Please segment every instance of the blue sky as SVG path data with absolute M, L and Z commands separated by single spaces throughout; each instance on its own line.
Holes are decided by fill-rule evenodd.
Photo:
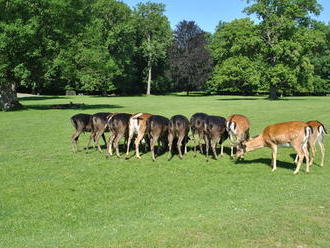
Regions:
M 205 31 L 214 33 L 216 26 L 220 20 L 228 22 L 235 19 L 245 17 L 247 16 L 242 11 L 247 5 L 246 0 L 176 0 L 121 0 L 133 8 L 138 2 L 160 2 L 166 4 L 166 10 L 165 15 L 168 17 L 173 29 L 181 20 L 194 21 Z M 319 0 L 318 2 L 323 6 L 323 10 L 320 16 L 315 18 L 326 23 L 330 22 L 330 0 Z

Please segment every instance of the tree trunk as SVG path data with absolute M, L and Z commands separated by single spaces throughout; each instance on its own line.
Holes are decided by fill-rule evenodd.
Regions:
M 269 99 L 272 100 L 277 100 L 278 98 L 277 94 L 277 90 L 275 86 L 271 86 L 270 88 Z
M 22 108 L 22 106 L 18 101 L 15 83 L 2 83 L 0 86 L 0 106 L 1 110 L 6 111 L 10 111 L 20 109 Z
M 150 64 L 148 67 L 148 75 L 147 86 L 147 90 L 146 95 L 150 95 L 151 91 L 151 76 L 152 68 Z

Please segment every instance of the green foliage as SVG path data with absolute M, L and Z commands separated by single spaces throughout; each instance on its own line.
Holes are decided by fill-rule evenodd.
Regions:
M 208 91 L 232 91 L 245 93 L 249 93 L 262 88 L 262 71 L 264 70 L 263 65 L 260 60 L 260 56 L 262 45 L 262 41 L 259 35 L 259 31 L 254 23 L 248 18 L 233 20 L 232 22 L 223 24 L 214 35 L 210 45 L 211 54 L 215 63 L 212 77 L 208 84 Z
M 134 48 L 134 31 L 130 17 L 131 13 L 130 9 L 123 3 L 115 1 L 108 1 L 98 0 L 91 7 L 91 20 L 86 26 L 84 31 L 79 37 L 76 44 L 77 49 L 77 53 L 75 57 L 75 62 L 78 66 L 77 76 L 80 82 L 80 90 L 91 91 L 112 91 L 120 87 L 115 81 L 127 77 L 127 73 L 125 70 L 131 65 Z
M 260 19 L 260 23 L 255 24 L 248 18 L 236 20 L 229 23 L 220 23 L 210 45 L 211 52 L 215 62 L 213 76 L 209 83 L 208 91 L 224 90 L 244 92 L 261 91 L 270 91 L 270 98 L 277 98 L 277 94 L 291 94 L 297 92 L 319 92 L 327 89 L 328 75 L 320 73 L 322 69 L 328 70 L 326 63 L 327 58 L 324 52 L 330 50 L 326 45 L 326 31 L 312 23 L 311 14 L 318 15 L 321 9 L 316 0 L 290 1 L 277 1 L 256 0 L 247 2 L 252 4 L 244 10 L 247 14 L 254 14 Z
M 165 8 L 164 4 L 148 2 L 146 3 L 139 3 L 136 7 L 134 11 L 134 18 L 137 35 L 137 47 L 140 60 L 138 63 L 145 65 L 143 72 L 148 78 L 147 80 L 149 93 L 148 91 L 147 94 L 150 94 L 151 73 L 153 67 L 160 63 L 164 63 L 166 59 L 166 53 L 171 41 L 172 37 L 172 33 L 169 22 L 167 18 L 164 14 Z
M 208 88 L 209 91 L 225 91 L 234 92 L 251 93 L 259 89 L 259 85 L 261 78 L 262 72 L 262 68 L 256 61 L 251 61 L 248 57 L 244 56 L 238 56 L 234 57 L 231 57 L 223 61 L 223 63 L 216 65 L 213 72 L 213 76 L 209 83 Z

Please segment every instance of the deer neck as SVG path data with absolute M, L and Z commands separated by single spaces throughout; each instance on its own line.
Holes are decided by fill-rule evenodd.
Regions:
M 252 140 L 247 141 L 245 145 L 246 145 L 246 152 L 252 151 L 260 148 L 265 147 L 265 143 L 263 138 L 261 134 L 256 137 L 251 139 Z

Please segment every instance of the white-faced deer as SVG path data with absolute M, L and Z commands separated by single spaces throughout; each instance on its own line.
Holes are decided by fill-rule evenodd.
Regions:
M 147 120 L 153 115 L 146 113 L 140 113 L 136 114 L 133 114 L 130 119 L 129 122 L 129 131 L 127 147 L 126 156 L 128 156 L 130 147 L 130 144 L 133 137 L 135 135 L 137 136 L 135 140 L 135 146 L 136 156 L 139 160 L 141 158 L 139 152 L 139 145 L 142 139 L 145 137 L 147 125 Z
M 324 166 L 325 148 L 323 143 L 323 139 L 327 132 L 324 126 L 321 122 L 314 120 L 316 121 L 309 121 L 305 123 L 313 129 L 313 132 L 309 138 L 308 143 L 308 145 L 312 152 L 310 155 L 310 165 L 314 164 L 313 163 L 316 152 L 316 142 L 318 143 L 320 148 L 321 154 L 321 161 L 320 166 L 322 167 Z M 297 154 L 295 161 L 297 162 L 298 158 L 298 156 Z
M 308 140 L 312 133 L 312 128 L 308 126 L 305 122 L 297 121 L 292 121 L 288 122 L 279 123 L 267 126 L 263 131 L 263 132 L 256 137 L 242 143 L 242 147 L 236 154 L 237 158 L 241 156 L 246 152 L 252 151 L 259 148 L 266 147 L 270 147 L 272 150 L 272 171 L 275 171 L 277 167 L 276 165 L 276 161 L 278 145 L 282 145 L 286 146 L 288 145 L 292 146 L 295 150 L 299 158 L 297 164 L 294 174 L 297 174 L 299 171 L 304 158 L 306 156 L 306 172 L 310 172 L 309 167 L 310 166 L 309 159 L 309 155 L 307 146 Z
M 238 151 L 243 141 L 247 141 L 249 138 L 250 121 L 243 115 L 237 114 L 235 114 L 230 116 L 227 119 L 226 127 L 228 132 L 231 143 L 231 157 L 235 156 L 233 155 L 234 146 L 235 146 L 237 151 Z

